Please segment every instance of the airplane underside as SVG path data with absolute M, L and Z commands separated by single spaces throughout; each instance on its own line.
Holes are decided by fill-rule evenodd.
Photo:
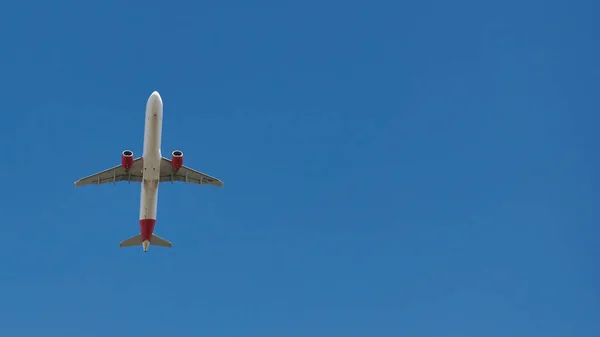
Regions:
M 144 253 L 148 250 L 149 246 L 172 247 L 172 243 L 153 233 L 156 219 L 158 196 L 158 187 L 160 183 L 169 182 L 183 182 L 187 184 L 210 185 L 222 187 L 224 183 L 218 179 L 183 165 L 183 151 L 176 150 L 171 153 L 171 160 L 163 157 L 160 150 L 161 144 L 163 109 L 162 98 L 155 90 L 148 99 L 146 106 L 146 113 L 143 155 L 135 159 L 132 150 L 124 150 L 121 155 L 121 164 L 95 174 L 80 179 L 74 183 L 75 186 L 96 185 L 121 182 L 139 182 L 141 186 L 140 209 L 140 233 L 121 242 L 119 247 L 142 246 Z

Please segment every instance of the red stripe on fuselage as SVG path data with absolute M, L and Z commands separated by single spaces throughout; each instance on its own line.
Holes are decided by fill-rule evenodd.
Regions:
M 142 240 L 142 242 L 151 239 L 156 221 L 155 219 L 142 219 L 144 220 L 140 220 L 140 225 Z

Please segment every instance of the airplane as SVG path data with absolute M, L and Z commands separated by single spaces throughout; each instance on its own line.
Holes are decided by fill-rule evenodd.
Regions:
M 163 102 L 159 93 L 155 90 L 149 97 L 146 105 L 144 139 L 142 156 L 134 159 L 133 150 L 123 150 L 121 157 L 121 164 L 103 171 L 80 179 L 75 182 L 74 186 L 96 185 L 120 182 L 141 182 L 140 215 L 140 233 L 121 242 L 120 247 L 141 246 L 146 253 L 150 245 L 171 248 L 172 243 L 153 233 L 156 221 L 158 189 L 159 183 L 172 182 L 181 182 L 201 185 L 205 184 L 222 187 L 224 183 L 218 179 L 183 165 L 183 152 L 179 150 L 174 150 L 171 155 L 171 159 L 163 158 L 161 150 L 163 112 Z

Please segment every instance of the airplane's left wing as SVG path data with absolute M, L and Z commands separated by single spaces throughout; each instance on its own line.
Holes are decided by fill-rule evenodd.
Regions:
M 172 161 L 169 159 L 163 157 L 161 161 L 160 174 L 160 182 L 171 182 L 178 181 L 182 182 L 202 185 L 203 184 L 207 184 L 220 187 L 223 186 L 223 182 L 216 178 L 195 170 L 186 166 L 181 166 L 179 170 L 175 171 L 172 168 Z
M 106 170 L 80 179 L 73 184 L 76 186 L 82 186 L 92 184 L 96 185 L 110 183 L 114 183 L 122 181 L 135 182 L 141 182 L 143 177 L 142 172 L 142 157 L 141 157 L 134 160 L 130 169 L 127 171 L 120 165 Z

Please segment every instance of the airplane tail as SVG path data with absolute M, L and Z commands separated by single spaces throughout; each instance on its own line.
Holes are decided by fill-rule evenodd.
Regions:
M 138 235 L 132 237 L 125 240 L 120 243 L 120 247 L 126 247 L 142 245 L 144 250 L 147 251 L 149 245 L 171 248 L 172 244 L 170 241 L 166 240 L 155 234 L 152 234 L 151 240 L 142 241 L 142 236 L 140 232 Z

